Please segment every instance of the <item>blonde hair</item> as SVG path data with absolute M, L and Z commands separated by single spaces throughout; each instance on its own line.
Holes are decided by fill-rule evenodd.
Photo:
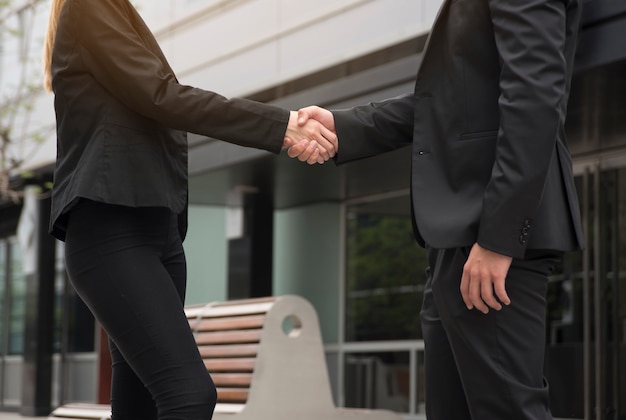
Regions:
M 43 56 L 44 76 L 44 87 L 48 92 L 52 92 L 52 81 L 51 66 L 52 54 L 55 41 L 59 17 L 62 8 L 66 0 L 52 0 L 47 30 L 45 40 Z

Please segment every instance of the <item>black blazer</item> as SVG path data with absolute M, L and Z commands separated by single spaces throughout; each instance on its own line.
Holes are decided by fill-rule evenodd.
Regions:
M 445 0 L 441 8 L 425 46 L 413 93 L 381 102 L 333 112 L 339 140 L 337 163 L 358 159 L 412 144 L 412 176 L 411 183 L 413 214 L 419 242 L 437 248 L 465 247 L 477 242 L 487 249 L 518 258 L 523 257 L 526 249 L 576 250 L 584 245 L 570 155 L 565 140 L 564 125 L 581 11 L 580 0 Z
M 78 197 L 119 205 L 167 207 L 180 216 L 181 237 L 186 233 L 187 181 L 187 131 L 246 146 L 260 148 L 276 153 L 280 152 L 289 116 L 289 111 L 271 106 L 241 99 L 227 99 L 215 93 L 179 84 L 174 74 L 151 32 L 128 0 L 67 0 L 61 12 L 52 59 L 52 77 L 57 125 L 57 156 L 52 199 L 51 233 L 58 238 L 64 240 L 67 210 Z

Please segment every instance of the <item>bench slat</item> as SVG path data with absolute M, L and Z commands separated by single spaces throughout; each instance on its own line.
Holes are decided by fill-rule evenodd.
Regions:
M 249 387 L 251 383 L 252 379 L 252 373 L 212 373 L 211 376 L 215 385 L 218 387 Z
M 200 345 L 198 346 L 200 353 L 203 358 L 244 357 L 255 357 L 257 354 L 259 346 L 258 344 L 240 344 L 236 345 Z
M 223 359 L 205 359 L 204 363 L 209 373 L 218 372 L 252 372 L 254 368 L 255 358 L 227 358 Z
M 109 419 L 111 415 L 110 405 L 90 404 L 73 403 L 75 404 L 69 404 L 56 408 L 54 412 L 55 417 L 58 417 L 72 419 Z
M 234 414 L 240 413 L 243 409 L 245 406 L 245 404 L 229 404 L 217 402 L 215 409 L 215 413 Z
M 244 316 L 221 318 L 205 318 L 198 321 L 194 327 L 194 332 L 220 331 L 262 328 L 265 316 L 266 315 L 256 315 L 254 316 Z
M 221 388 L 217 387 L 217 401 L 224 403 L 246 403 L 249 393 L 248 389 L 240 388 Z
M 247 343 L 259 343 L 261 335 L 261 329 L 257 330 L 244 330 L 220 332 L 215 332 L 199 333 L 195 335 L 198 346 L 203 345 L 224 344 Z

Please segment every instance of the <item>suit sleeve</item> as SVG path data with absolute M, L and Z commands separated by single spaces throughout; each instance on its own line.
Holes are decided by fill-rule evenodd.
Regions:
M 80 53 L 87 69 L 100 84 L 122 103 L 139 113 L 172 128 L 212 137 L 245 146 L 265 149 L 276 153 L 280 152 L 289 116 L 288 111 L 272 106 L 243 99 L 228 99 L 216 93 L 179 84 L 169 66 L 153 49 L 148 48 L 131 21 L 127 3 L 121 0 L 75 0 L 70 3 L 72 20 L 76 23 Z
M 567 66 L 564 54 L 566 38 L 566 0 L 489 0 L 489 4 L 496 43 L 501 62 L 499 110 L 500 122 L 495 161 L 491 178 L 485 193 L 477 243 L 489 250 L 515 257 L 523 257 L 526 246 L 525 236 L 532 235 L 533 218 L 539 206 L 550 162 L 555 152 L 557 136 L 564 123 L 564 113 L 567 96 Z
M 355 107 L 350 109 L 332 111 L 335 122 L 335 126 L 339 142 L 339 148 L 334 162 L 339 164 L 372 156 L 387 152 L 412 143 L 414 120 L 414 94 L 407 94 L 383 101 Z

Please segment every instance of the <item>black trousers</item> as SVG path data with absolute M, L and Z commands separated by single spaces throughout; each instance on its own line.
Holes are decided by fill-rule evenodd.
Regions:
M 66 264 L 71 283 L 110 337 L 113 368 L 111 400 L 113 420 L 206 420 L 211 418 L 216 401 L 215 387 L 203 363 L 186 319 L 183 305 L 186 283 L 186 262 L 176 218 L 165 208 L 134 208 L 104 204 L 83 200 L 70 213 L 66 239 Z
M 524 260 L 513 260 L 506 281 L 506 289 L 512 303 L 499 311 L 491 310 L 486 315 L 476 310 L 468 310 L 461 297 L 460 284 L 462 270 L 469 254 L 469 248 L 439 250 L 428 249 L 429 269 L 421 315 L 425 349 L 426 412 L 428 420 L 545 420 L 552 419 L 549 407 L 549 391 L 543 374 L 545 345 L 545 322 L 547 281 L 562 253 L 550 251 L 529 251 Z

